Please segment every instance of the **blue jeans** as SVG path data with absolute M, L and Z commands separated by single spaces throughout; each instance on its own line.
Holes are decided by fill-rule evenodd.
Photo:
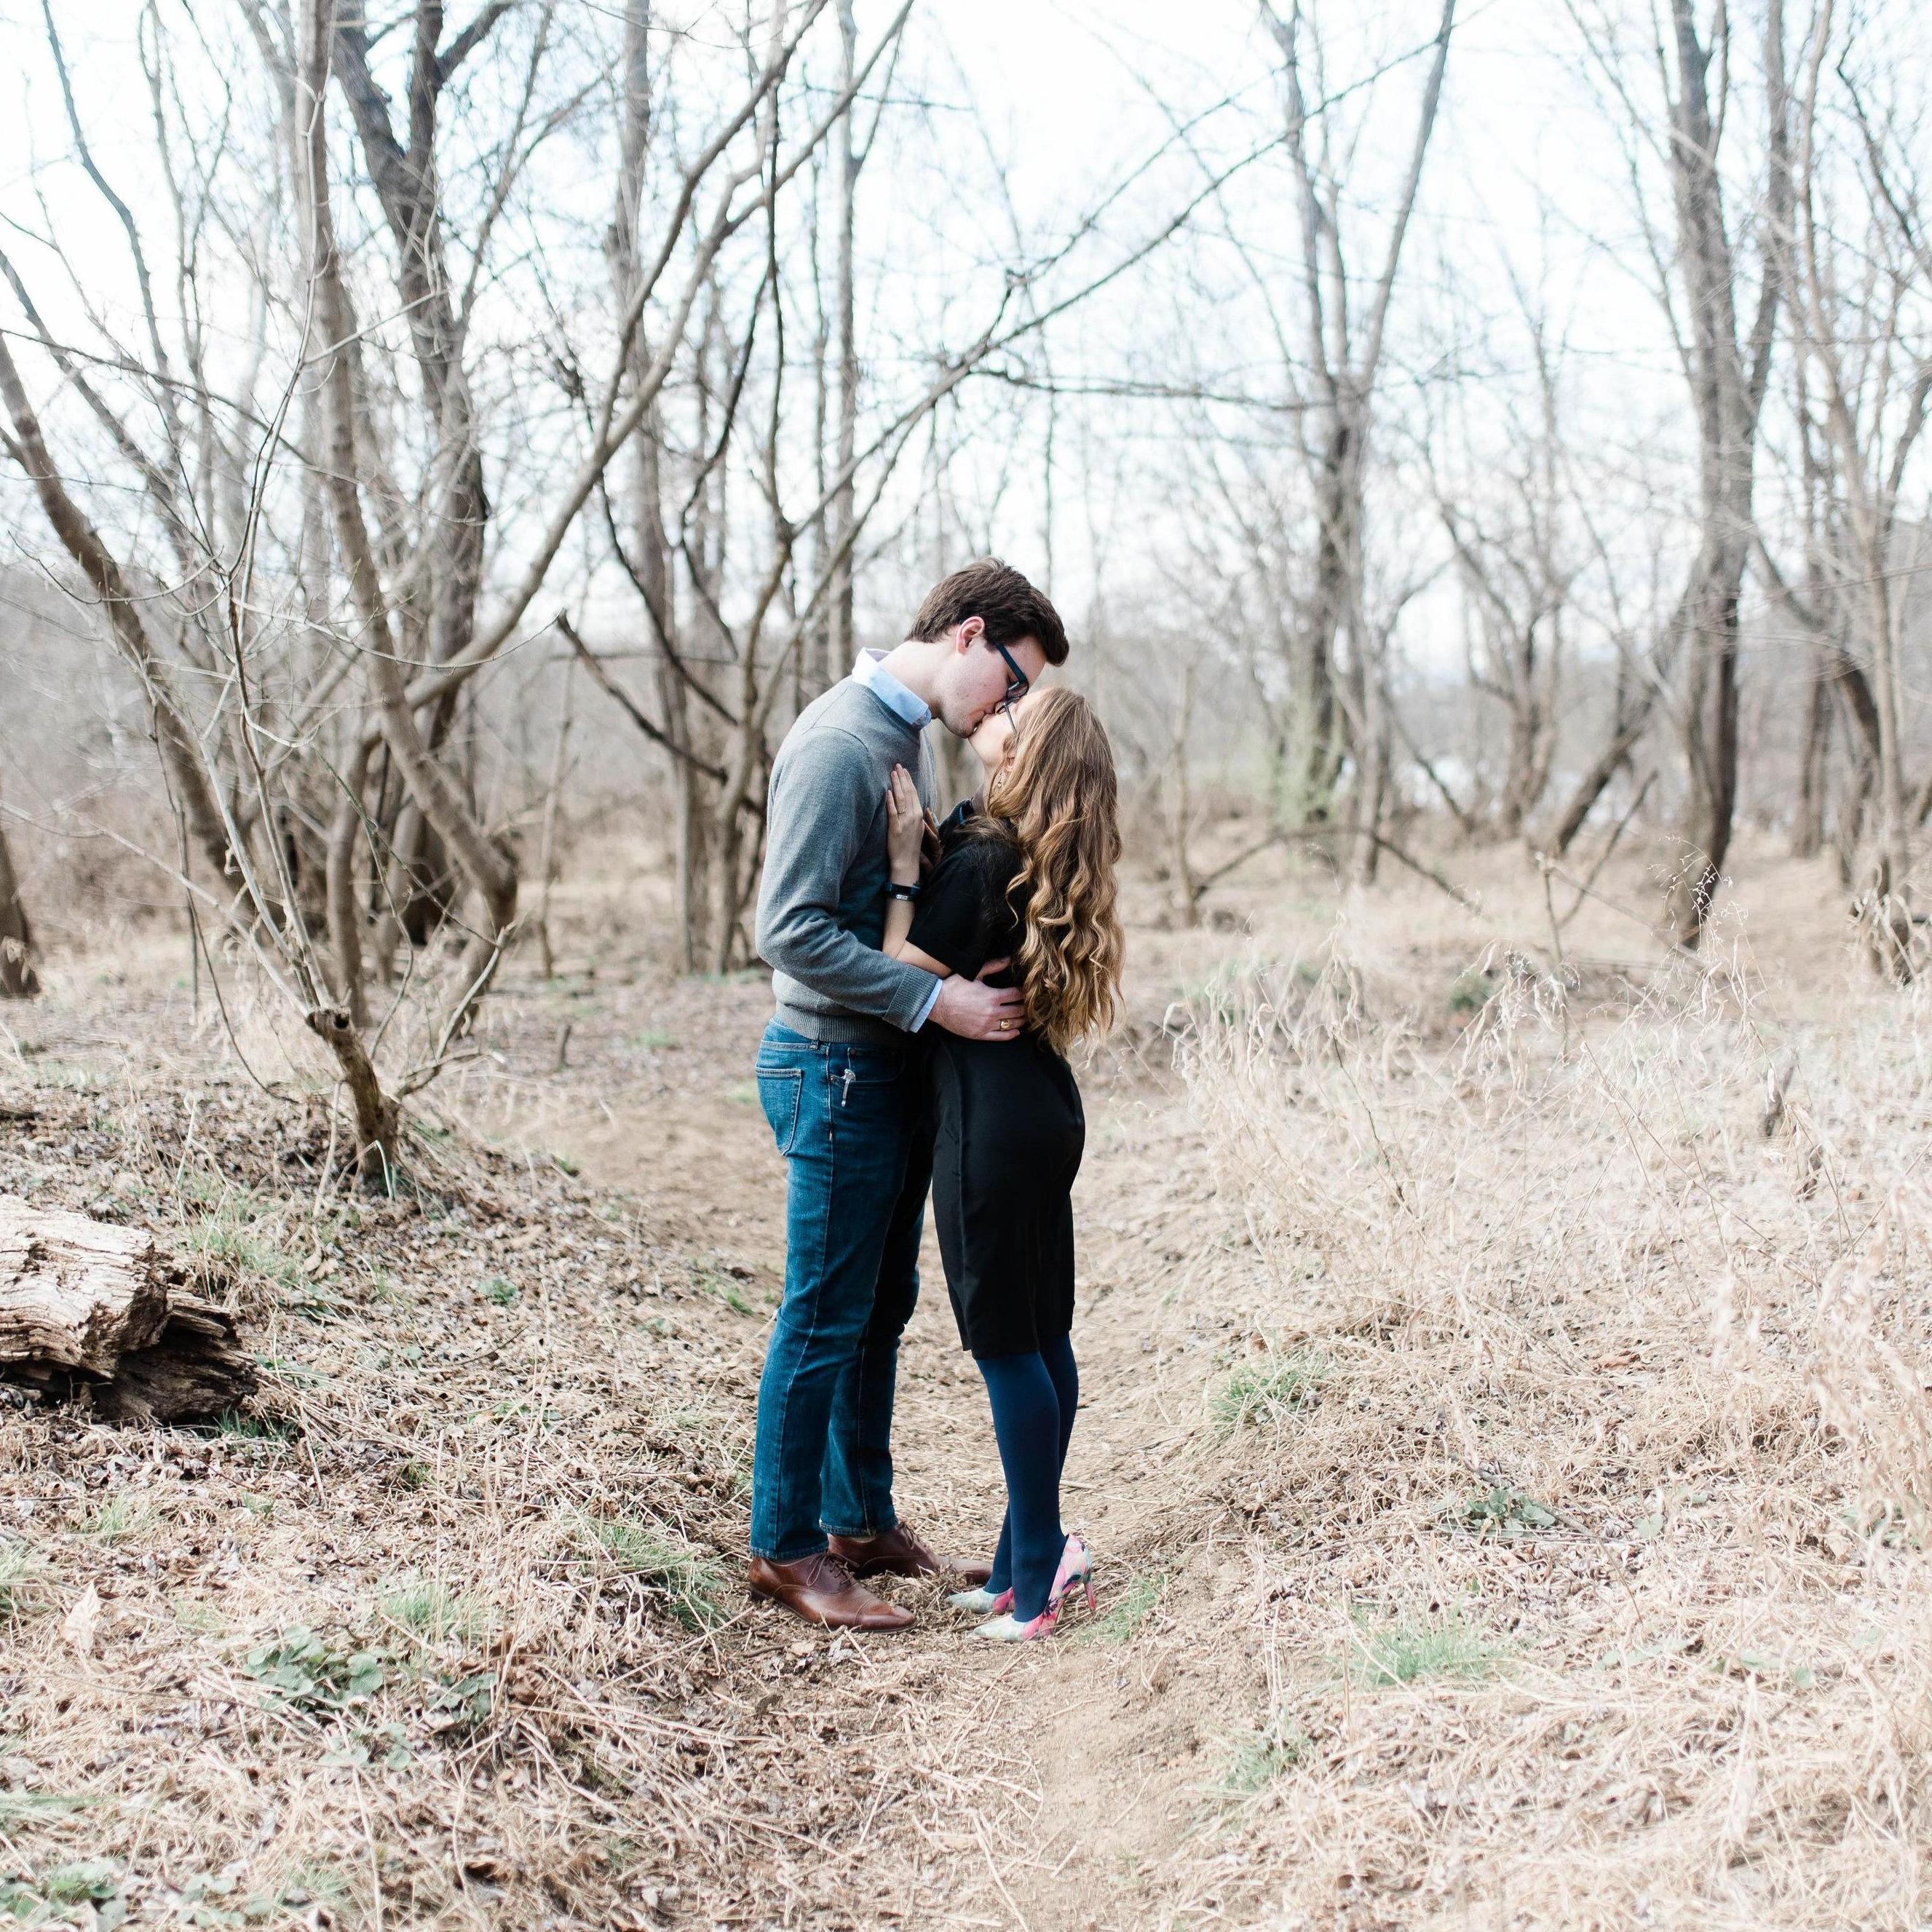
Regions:
M 923 1126 L 923 1073 L 914 1046 L 841 1046 L 812 1042 L 773 1022 L 766 1029 L 757 1060 L 759 1100 L 788 1167 L 786 1282 L 759 1389 L 752 1486 L 751 1551 L 773 1561 L 791 1562 L 826 1549 L 827 1534 L 869 1538 L 894 1527 L 890 1438 L 898 1342 L 917 1299 L 917 1258 L 932 1163 L 931 1136 Z

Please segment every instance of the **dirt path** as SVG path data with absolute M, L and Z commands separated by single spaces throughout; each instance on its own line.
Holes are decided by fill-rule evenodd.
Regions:
M 1101 1561 L 1101 1616 L 1094 1624 L 1018 1654 L 975 1646 L 932 1592 L 904 1644 L 924 1654 L 957 1722 L 1013 1768 L 1008 1816 L 985 1819 L 939 1890 L 958 1900 L 958 1923 L 1048 1928 L 1144 1925 L 1180 1840 L 1211 1818 L 1215 1737 L 1238 1717 L 1245 1687 L 1211 1677 L 1191 1656 L 1186 1629 L 1242 1584 L 1242 1565 L 1208 1534 L 1220 1509 L 1201 1490 L 1205 1390 L 1227 1360 L 1234 1316 L 1216 1317 L 1211 1286 L 1227 1255 L 1202 1246 L 1207 1183 L 1166 1053 L 1126 1049 L 1087 1072 L 1089 1149 L 1078 1191 L 1082 1406 L 1066 1476 L 1067 1518 L 1089 1534 Z M 552 1131 L 590 1180 L 636 1194 L 668 1236 L 744 1284 L 755 1315 L 735 1322 L 733 1343 L 746 1366 L 760 1360 L 782 1267 L 784 1173 L 752 1095 L 748 1071 L 766 1007 L 761 986 L 658 986 L 638 999 L 600 998 L 571 1052 L 586 1068 Z M 982 1384 L 957 1344 L 928 1229 L 922 1294 L 902 1358 L 896 1445 L 901 1510 L 938 1542 L 962 1549 L 991 1542 L 1003 1497 Z M 644 1040 L 643 1075 L 620 1073 L 599 1048 Z

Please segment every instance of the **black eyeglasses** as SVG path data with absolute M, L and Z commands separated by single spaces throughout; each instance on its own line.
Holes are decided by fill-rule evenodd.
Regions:
M 1011 679 L 996 710 L 1010 713 L 1012 706 L 1025 696 L 1030 688 L 1030 680 L 1020 668 L 1006 648 L 988 638 L 987 640 L 1003 660 L 1011 674 Z

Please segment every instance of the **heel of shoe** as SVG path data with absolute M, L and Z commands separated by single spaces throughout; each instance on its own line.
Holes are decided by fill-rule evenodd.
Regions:
M 1068 1537 L 1049 1600 L 1052 1607 L 1059 1608 L 1077 1588 L 1083 1591 L 1090 1612 L 1095 1609 L 1096 1598 L 1093 1578 L 1094 1566 L 1091 1555 L 1083 1540 L 1076 1536 Z

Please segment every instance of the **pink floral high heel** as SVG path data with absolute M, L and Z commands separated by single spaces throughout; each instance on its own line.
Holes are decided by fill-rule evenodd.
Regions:
M 1093 1614 L 1097 1608 L 1092 1556 L 1082 1538 L 1077 1535 L 1068 1536 L 1049 1596 L 1048 1610 L 1058 1612 L 1067 1592 L 1078 1585 L 1083 1589 L 1088 1613 Z
M 1010 1611 L 975 1627 L 974 1634 L 979 1637 L 1000 1642 L 1018 1642 L 1039 1640 L 1050 1634 L 1058 1620 L 1058 1610 L 1050 1606 L 1030 1620 L 1021 1621 Z
M 984 1616 L 1010 1610 L 1013 1593 L 1010 1588 L 996 1594 L 986 1586 L 982 1586 L 950 1594 L 946 1600 L 952 1608 L 967 1613 Z
M 1017 1618 L 1011 1611 L 1012 1592 L 1006 1592 L 1006 1611 L 976 1627 L 975 1635 L 992 1641 L 1010 1642 L 1037 1641 L 1051 1634 L 1057 1624 L 1069 1592 L 1078 1585 L 1082 1588 L 1090 1614 L 1096 1609 L 1091 1556 L 1080 1537 L 1070 1536 L 1066 1540 L 1046 1608 L 1037 1616 L 1025 1621 Z

